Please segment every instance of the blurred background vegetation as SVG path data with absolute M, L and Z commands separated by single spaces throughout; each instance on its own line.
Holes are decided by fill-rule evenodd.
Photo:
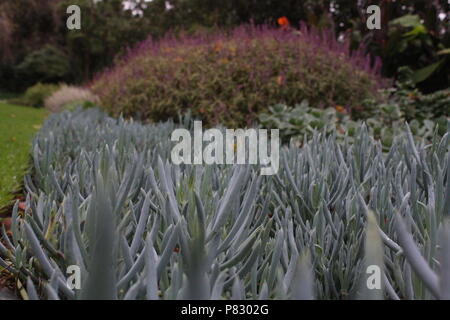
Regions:
M 381 141 L 384 150 L 388 150 L 405 121 L 409 122 L 414 137 L 431 141 L 437 131 L 442 135 L 449 130 L 450 104 L 450 0 L 130 0 L 0 0 L 0 110 L 0 128 L 5 132 L 0 157 L 9 157 L 2 168 L 9 173 L 0 184 L 4 186 L 3 199 L 9 200 L 17 186 L 16 179 L 27 166 L 29 141 L 47 113 L 37 108 L 45 107 L 51 113 L 79 107 L 99 106 L 114 116 L 132 117 L 145 122 L 161 121 L 187 113 L 212 125 L 221 124 L 230 126 L 261 125 L 266 128 L 281 128 L 283 141 L 294 139 L 300 143 L 315 130 L 328 128 L 329 132 L 337 132 L 338 138 L 351 137 L 364 120 L 372 135 Z M 69 31 L 66 26 L 67 7 L 74 4 L 81 7 L 82 29 Z M 369 15 L 365 12 L 370 4 L 381 7 L 381 30 L 368 30 L 366 23 Z M 21 109 L 18 105 L 33 107 Z
M 401 67 L 409 67 L 413 72 L 412 79 L 423 94 L 450 87 L 450 45 L 449 0 L 389 0 L 367 1 L 329 0 L 264 0 L 229 0 L 225 1 L 207 0 L 133 0 L 129 1 L 115 0 L 92 1 L 88 0 L 0 0 L 0 91 L 11 91 L 20 92 L 39 82 L 47 83 L 60 82 L 79 84 L 88 81 L 93 75 L 111 64 L 131 47 L 149 36 L 160 38 L 168 32 L 189 34 L 209 31 L 218 28 L 231 28 L 247 22 L 276 24 L 277 19 L 284 16 L 295 26 L 301 21 L 306 22 L 308 26 L 331 29 L 339 39 L 351 39 L 353 49 L 363 45 L 370 55 L 382 57 L 384 76 L 396 79 Z M 82 10 L 82 30 L 69 32 L 66 27 L 66 7 L 71 4 L 78 4 Z M 368 30 L 366 26 L 366 8 L 372 4 L 380 5 L 382 12 L 382 30 Z

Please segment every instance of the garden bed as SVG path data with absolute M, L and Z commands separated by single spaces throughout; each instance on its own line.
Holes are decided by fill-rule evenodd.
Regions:
M 33 168 L 24 181 L 27 194 L 24 214 L 19 214 L 18 205 L 13 208 L 12 236 L 0 249 L 2 264 L 10 266 L 10 271 L 28 287 L 23 298 L 64 299 L 326 299 L 371 298 L 407 299 L 445 298 L 445 292 L 440 291 L 450 280 L 445 272 L 439 272 L 438 261 L 445 263 L 439 252 L 450 252 L 450 244 L 438 236 L 450 233 L 448 222 L 450 207 L 450 136 L 448 132 L 443 137 L 435 136 L 431 142 L 416 142 L 406 126 L 403 134 L 395 137 L 389 152 L 383 153 L 381 145 L 370 137 L 365 126 L 358 128 L 351 145 L 347 141 L 337 142 L 334 135 L 324 136 L 316 133 L 300 148 L 292 144 L 282 148 L 279 173 L 275 176 L 259 177 L 258 166 L 192 165 L 173 166 L 170 162 L 170 134 L 178 126 L 171 122 L 145 126 L 137 123 L 111 119 L 97 109 L 52 115 L 37 136 L 33 146 Z M 378 265 L 386 276 L 381 291 L 368 291 L 359 285 L 365 281 L 366 267 Z M 79 266 L 82 281 L 80 290 L 67 288 L 67 267 Z

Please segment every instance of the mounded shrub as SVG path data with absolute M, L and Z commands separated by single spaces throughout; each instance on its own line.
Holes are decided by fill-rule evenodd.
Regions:
M 72 109 L 77 107 L 77 106 L 89 104 L 94 104 L 99 102 L 99 99 L 91 92 L 87 89 L 77 87 L 73 86 L 63 85 L 49 97 L 45 101 L 45 106 L 49 111 L 54 113 L 59 112 L 65 109 Z
M 34 51 L 27 55 L 21 63 L 15 68 L 16 76 L 23 80 L 28 86 L 39 82 L 45 82 L 47 83 L 67 80 L 69 78 L 71 71 L 70 72 L 71 67 L 69 58 L 63 51 L 52 45 L 46 45 L 38 50 Z
M 223 123 L 229 125 L 246 125 L 251 123 L 259 112 L 267 110 L 268 106 L 282 102 L 292 105 L 306 99 L 313 105 L 324 107 L 342 105 L 357 116 L 362 110 L 361 101 L 377 96 L 377 90 L 383 83 L 378 74 L 379 62 L 372 68 L 369 60 L 360 49 L 350 54 L 348 43 L 338 43 L 332 34 L 323 33 L 303 27 L 299 30 L 280 30 L 266 26 L 258 27 L 246 25 L 229 32 L 217 32 L 209 35 L 195 36 L 167 37 L 159 41 L 148 39 L 133 50 L 114 67 L 97 76 L 91 85 L 93 92 L 99 96 L 105 109 L 116 116 L 120 114 L 158 121 L 189 111 L 211 124 Z
M 59 86 L 54 84 L 48 84 L 38 83 L 27 89 L 24 95 L 20 100 L 26 105 L 31 106 L 36 108 L 40 108 L 44 107 L 45 101 L 48 97 L 50 97 L 53 93 L 57 91 Z

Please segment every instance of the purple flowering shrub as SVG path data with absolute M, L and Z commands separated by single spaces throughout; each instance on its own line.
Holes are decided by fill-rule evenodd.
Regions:
M 244 25 L 228 33 L 223 31 L 205 35 L 172 37 L 168 36 L 158 42 L 150 38 L 139 45 L 113 67 L 98 75 L 89 86 L 100 99 L 105 109 L 114 115 L 121 114 L 154 121 L 165 120 L 190 110 L 193 115 L 212 125 L 219 122 L 228 125 L 250 125 L 261 111 L 267 111 L 269 106 L 277 103 L 294 104 L 307 99 L 311 105 L 324 108 L 339 105 L 347 109 L 350 114 L 357 115 L 364 111 L 362 106 L 365 99 L 378 99 L 378 90 L 386 83 L 381 77 L 379 60 L 372 64 L 362 49 L 349 53 L 349 43 L 339 43 L 331 33 L 320 33 L 302 26 L 299 30 L 281 30 L 266 26 Z

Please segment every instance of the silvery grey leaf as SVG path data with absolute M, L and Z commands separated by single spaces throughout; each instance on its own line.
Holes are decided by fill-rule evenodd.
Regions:
M 40 300 L 35 287 L 30 277 L 28 277 L 27 280 L 27 290 L 28 298 L 31 300 Z
M 425 260 L 420 253 L 419 249 L 416 246 L 412 237 L 408 232 L 401 216 L 397 214 L 396 217 L 396 222 L 395 224 L 400 245 L 401 245 L 405 255 L 414 271 L 416 272 L 425 285 L 431 292 L 435 297 L 439 298 L 440 293 L 439 290 L 438 279 L 437 275 L 433 272 Z
M 311 264 L 309 251 L 305 250 L 298 259 L 297 264 L 296 262 L 295 272 L 290 285 L 290 299 L 297 300 L 313 300 L 315 297 L 315 282 L 312 268 Z
M 450 300 L 450 222 L 447 217 L 441 226 L 439 233 L 439 271 L 439 280 L 440 298 L 446 300 Z

